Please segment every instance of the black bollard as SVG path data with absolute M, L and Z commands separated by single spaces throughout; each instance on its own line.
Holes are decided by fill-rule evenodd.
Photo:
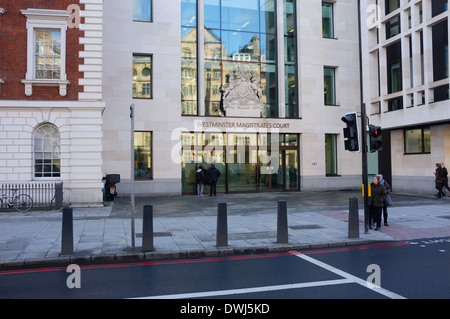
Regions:
M 227 204 L 224 202 L 220 202 L 218 205 L 217 224 L 216 245 L 218 247 L 224 247 L 228 246 L 228 236 L 227 215 Z
M 287 202 L 281 199 L 278 203 L 277 227 L 277 243 L 280 244 L 288 244 L 288 229 L 287 208 Z
M 144 206 L 143 211 L 143 223 L 142 244 L 142 251 L 153 251 L 154 249 L 154 245 L 153 240 L 154 242 L 153 225 L 153 206 L 149 204 L 148 204 Z
M 348 237 L 351 238 L 359 238 L 359 221 L 358 202 L 358 198 L 354 197 L 353 197 L 349 199 L 349 209 L 348 230 Z
M 73 255 L 74 251 L 73 244 L 73 209 L 70 207 L 66 207 L 63 209 L 62 224 L 62 234 L 61 239 L 62 237 L 61 250 L 61 255 Z

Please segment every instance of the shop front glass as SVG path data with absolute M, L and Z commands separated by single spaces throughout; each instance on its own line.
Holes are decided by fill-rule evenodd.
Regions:
M 195 172 L 201 166 L 207 170 L 212 162 L 220 170 L 221 175 L 217 183 L 217 192 L 221 193 L 271 191 L 296 191 L 300 190 L 299 178 L 298 134 L 284 134 L 272 136 L 270 134 L 250 133 L 185 133 L 182 137 L 182 185 L 184 194 L 192 194 L 196 192 Z M 207 186 L 205 194 L 210 190 Z M 274 144 L 274 137 L 278 139 Z

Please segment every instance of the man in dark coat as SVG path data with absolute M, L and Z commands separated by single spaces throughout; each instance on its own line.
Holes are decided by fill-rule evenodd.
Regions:
M 216 185 L 217 181 L 221 174 L 219 170 L 216 168 L 214 163 L 213 162 L 210 166 L 210 168 L 208 168 L 207 173 L 209 179 L 210 185 L 210 195 L 208 196 L 212 196 L 214 194 L 215 197 L 216 195 Z
M 436 193 L 436 198 L 440 198 L 443 196 L 444 178 L 444 172 L 441 166 L 441 163 L 436 163 L 435 179 L 435 187 L 438 191 L 437 195 Z

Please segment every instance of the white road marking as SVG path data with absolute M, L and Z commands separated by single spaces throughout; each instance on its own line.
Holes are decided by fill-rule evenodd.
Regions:
M 302 283 L 281 285 L 260 287 L 225 290 L 194 293 L 177 294 L 169 295 L 152 296 L 148 297 L 134 298 L 135 299 L 184 299 L 199 298 L 217 296 L 237 295 L 240 294 L 253 293 L 273 291 L 295 289 L 324 286 L 344 284 L 353 283 L 353 281 L 346 279 L 341 279 L 337 280 L 333 280 Z
M 344 279 L 311 282 L 290 284 L 269 286 L 237 289 L 189 293 L 165 295 L 142 297 L 132 299 L 180 299 L 203 298 L 218 296 L 224 296 L 273 291 L 296 289 L 345 284 L 358 284 L 387 297 L 393 299 L 407 299 L 402 296 L 383 288 L 372 285 L 368 285 L 367 281 L 359 278 L 332 266 L 310 257 L 304 254 L 297 254 L 293 255 L 302 259 L 326 270 L 334 273 L 344 278 Z
M 368 287 L 371 285 L 367 285 L 367 281 L 364 280 L 345 272 L 334 267 L 303 254 L 296 255 L 296 256 L 327 270 L 345 278 L 351 282 L 356 283 L 383 295 L 392 299 L 407 299 L 402 296 L 381 287 Z

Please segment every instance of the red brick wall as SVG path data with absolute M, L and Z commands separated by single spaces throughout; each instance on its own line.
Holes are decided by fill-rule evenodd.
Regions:
M 82 10 L 84 5 L 80 5 L 78 0 L 0 0 L 0 7 L 5 9 L 5 13 L 0 16 L 0 77 L 6 82 L 0 86 L 0 100 L 78 100 L 78 93 L 84 89 L 78 85 L 78 79 L 83 77 L 83 74 L 79 72 L 79 65 L 83 63 L 83 59 L 79 58 L 79 52 L 82 51 L 84 46 L 79 44 L 79 38 L 84 36 L 84 32 L 79 30 L 79 28 L 67 28 L 66 63 L 66 71 L 67 77 L 70 83 L 67 87 L 67 96 L 63 97 L 59 95 L 59 86 L 46 87 L 40 86 L 33 86 L 33 94 L 29 97 L 25 95 L 25 88 L 21 80 L 25 79 L 27 68 L 27 35 L 26 22 L 27 18 L 22 14 L 20 10 L 25 9 L 51 9 L 66 10 L 70 4 L 78 4 Z

